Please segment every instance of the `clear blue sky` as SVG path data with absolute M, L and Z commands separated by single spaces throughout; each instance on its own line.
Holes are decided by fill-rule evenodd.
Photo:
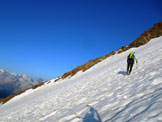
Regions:
M 90 60 L 104 55 L 116 50 L 124 45 L 128 45 L 138 37 L 146 30 L 152 27 L 156 23 L 162 21 L 162 0 L 0 0 L 0 69 L 6 69 L 10 71 L 28 75 L 34 77 L 34 78 L 41 77 L 47 80 L 48 79 L 56 78 L 66 72 L 71 70 L 76 67 L 85 63 Z

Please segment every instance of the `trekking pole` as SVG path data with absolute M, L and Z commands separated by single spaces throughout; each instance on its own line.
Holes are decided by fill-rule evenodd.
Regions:
M 139 63 L 136 63 L 136 70 L 138 68 L 137 64 Z

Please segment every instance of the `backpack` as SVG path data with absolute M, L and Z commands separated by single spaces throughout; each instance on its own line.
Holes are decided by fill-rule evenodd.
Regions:
M 128 59 L 133 59 L 134 57 L 134 52 L 132 52 L 128 55 Z

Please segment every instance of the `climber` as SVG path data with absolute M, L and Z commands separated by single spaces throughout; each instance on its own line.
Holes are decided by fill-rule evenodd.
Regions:
M 136 61 L 136 65 L 138 62 L 138 61 L 135 55 L 134 56 L 135 52 L 132 52 L 128 55 L 127 60 L 127 74 L 129 75 L 131 72 L 133 67 L 134 61 L 135 59 Z

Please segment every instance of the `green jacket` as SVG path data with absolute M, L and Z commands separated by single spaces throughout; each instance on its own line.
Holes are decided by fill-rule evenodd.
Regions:
M 138 60 L 134 54 L 134 52 L 132 52 L 128 55 L 128 59 L 131 58 L 132 58 L 137 61 L 135 62 L 138 63 Z

